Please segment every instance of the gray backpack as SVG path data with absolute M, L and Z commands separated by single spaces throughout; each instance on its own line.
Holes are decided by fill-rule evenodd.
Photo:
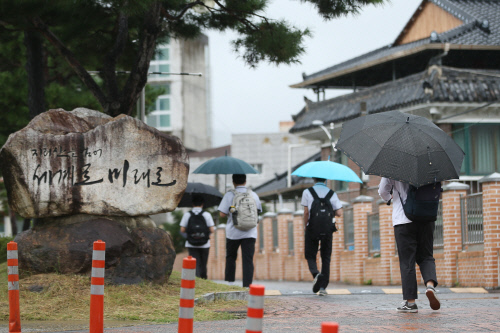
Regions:
M 252 191 L 248 189 L 246 193 L 238 192 L 232 189 L 231 191 L 234 195 L 232 206 L 236 209 L 232 213 L 232 217 L 234 226 L 238 229 L 243 231 L 247 231 L 251 229 L 256 227 L 258 223 L 258 213 L 257 204 L 255 200 L 251 195 Z

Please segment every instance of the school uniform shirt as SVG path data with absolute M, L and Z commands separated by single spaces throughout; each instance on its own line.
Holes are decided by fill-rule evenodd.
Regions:
M 230 206 L 231 206 L 233 201 L 234 195 L 230 190 L 224 196 L 217 210 L 229 216 L 228 217 L 226 227 L 226 238 L 234 240 L 242 239 L 247 238 L 257 238 L 257 229 L 256 227 L 246 231 L 243 231 L 236 228 L 233 223 L 232 215 L 229 211 Z M 257 194 L 252 191 L 251 194 L 254 199 L 255 199 L 259 213 L 262 212 L 262 208 L 260 200 Z M 247 192 L 247 188 L 244 186 L 237 186 L 235 189 L 236 192 L 240 192 L 244 193 Z
M 301 205 L 308 208 L 309 215 L 310 217 L 311 207 L 314 199 L 309 189 L 304 189 L 301 200 Z M 319 198 L 324 198 L 328 193 L 330 189 L 322 182 L 314 184 L 313 188 L 316 192 Z M 330 202 L 334 211 L 342 208 L 342 205 L 335 191 L 330 200 Z
M 214 222 L 212 217 L 210 213 L 205 211 L 204 211 L 202 216 L 204 217 L 207 224 L 209 228 L 214 226 Z M 180 223 L 180 226 L 183 227 L 187 228 L 188 222 L 191 215 L 190 212 L 186 212 L 183 216 Z M 190 244 L 186 239 L 185 246 L 185 247 L 194 248 L 209 248 L 210 246 L 210 239 L 206 244 L 198 246 L 197 246 Z M 198 215 L 202 210 L 202 208 L 198 207 L 193 207 L 192 212 Z
M 401 224 L 411 223 L 412 221 L 407 218 L 404 212 L 401 200 L 403 200 L 403 203 L 406 202 L 407 194 L 409 188 L 409 184 L 404 183 L 394 180 L 383 177 L 380 182 L 378 192 L 381 198 L 387 202 L 391 199 L 390 191 L 393 190 L 392 199 L 392 203 L 393 207 L 392 218 L 393 226 Z

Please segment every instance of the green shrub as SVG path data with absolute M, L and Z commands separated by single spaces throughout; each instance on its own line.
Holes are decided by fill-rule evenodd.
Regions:
M 7 244 L 14 239 L 11 237 L 0 237 L 0 263 L 3 263 L 7 261 Z

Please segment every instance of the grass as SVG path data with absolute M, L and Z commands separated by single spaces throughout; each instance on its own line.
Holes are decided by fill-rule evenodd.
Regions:
M 49 320 L 53 321 L 76 320 L 85 320 L 89 319 L 90 299 L 90 277 L 77 275 L 64 275 L 54 273 L 33 275 L 21 278 L 20 283 L 20 310 L 22 320 Z M 163 285 L 144 283 L 137 285 L 105 285 L 104 320 L 133 320 L 160 323 L 176 322 L 178 320 L 181 274 L 174 271 L 171 275 L 169 282 Z M 237 317 L 224 310 L 246 306 L 246 301 L 237 300 L 233 301 L 218 300 L 214 302 L 205 302 L 195 306 L 195 318 L 200 321 L 232 319 Z M 215 283 L 211 281 L 196 279 L 195 298 L 210 292 L 240 291 L 245 289 L 235 286 L 231 286 Z M 4 281 L 0 286 L 0 320 L 8 320 L 9 314 L 7 279 L 7 266 L 4 262 L 0 267 L 0 281 Z

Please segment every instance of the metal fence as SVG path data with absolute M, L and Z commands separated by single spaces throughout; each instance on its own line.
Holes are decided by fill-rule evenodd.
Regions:
M 279 237 L 278 230 L 278 222 L 277 218 L 273 218 L 272 223 L 273 242 L 273 250 L 276 251 L 279 247 L 279 240 L 278 235 Z
M 293 220 L 289 220 L 291 221 L 288 221 L 288 245 L 289 255 L 293 255 L 294 253 L 294 243 L 293 224 Z
M 379 217 L 379 213 L 370 213 L 372 214 L 367 214 L 368 234 L 368 241 L 369 251 L 371 254 L 380 252 L 380 236 Z
M 345 208 L 343 213 L 344 217 L 343 221 L 344 223 L 344 241 L 345 249 L 350 250 L 350 251 L 354 250 L 354 222 L 353 209 L 352 207 L 350 208 Z
M 434 234 L 434 245 L 433 243 L 434 248 L 441 248 L 444 246 L 443 231 L 443 226 L 442 205 L 442 200 L 439 201 L 439 202 L 437 218 L 435 224 L 434 231 L 433 236 Z
M 483 210 L 482 193 L 460 196 L 461 219 L 462 233 L 462 246 L 477 244 L 481 244 L 484 242 L 483 227 Z

